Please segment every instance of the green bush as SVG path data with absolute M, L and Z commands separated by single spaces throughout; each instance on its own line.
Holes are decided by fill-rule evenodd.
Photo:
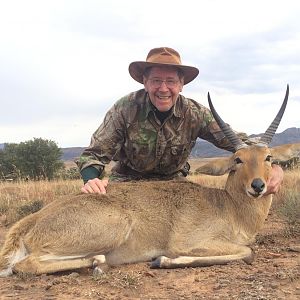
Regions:
M 0 150 L 0 175 L 2 180 L 28 179 L 38 180 L 45 179 L 50 180 L 55 178 L 57 172 L 64 168 L 63 162 L 61 159 L 62 151 L 54 141 L 38 138 L 34 138 L 34 139 L 17 144 L 13 143 L 8 143 L 4 145 L 4 149 Z
M 73 167 L 68 169 L 63 169 L 57 174 L 57 178 L 65 180 L 68 180 L 81 179 L 81 176 L 79 171 L 77 167 Z

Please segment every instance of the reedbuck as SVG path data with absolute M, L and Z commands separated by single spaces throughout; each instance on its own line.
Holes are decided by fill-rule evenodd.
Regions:
M 150 261 L 153 268 L 172 268 L 206 266 L 226 263 L 237 260 L 243 260 L 249 264 L 252 260 L 252 251 L 247 245 L 252 242 L 266 219 L 272 200 L 272 195 L 265 195 L 272 166 L 272 152 L 267 146 L 275 132 L 283 115 L 288 100 L 288 88 L 281 108 L 276 117 L 257 145 L 248 146 L 242 142 L 217 114 L 208 96 L 212 113 L 227 137 L 233 145 L 236 151 L 222 168 L 210 171 L 215 174 L 229 172 L 225 190 L 203 187 L 195 183 L 174 181 L 149 181 L 114 183 L 109 184 L 106 195 L 79 195 L 54 201 L 39 211 L 26 217 L 15 224 L 8 233 L 0 255 L 0 276 L 7 276 L 15 272 L 42 274 L 93 266 L 94 256 L 98 256 L 98 262 L 113 265 Z

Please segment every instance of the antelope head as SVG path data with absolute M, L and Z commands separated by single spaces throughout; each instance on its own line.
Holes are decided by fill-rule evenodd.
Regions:
M 196 171 L 196 173 L 202 173 L 212 175 L 221 175 L 229 172 L 229 176 L 225 188 L 230 194 L 243 193 L 252 198 L 257 198 L 262 197 L 267 190 L 267 183 L 271 173 L 272 167 L 272 153 L 268 145 L 271 141 L 278 127 L 281 120 L 287 104 L 289 91 L 289 86 L 287 86 L 285 97 L 280 109 L 275 118 L 258 143 L 250 146 L 243 142 L 235 133 L 220 117 L 213 106 L 209 93 L 208 94 L 208 100 L 211 111 L 220 128 L 231 143 L 235 149 L 235 153 L 230 157 L 212 161 L 200 167 Z

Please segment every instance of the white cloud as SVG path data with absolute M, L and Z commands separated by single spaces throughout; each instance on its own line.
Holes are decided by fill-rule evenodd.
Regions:
M 0 142 L 15 142 L 37 137 L 53 139 L 62 147 L 86 145 L 92 132 L 98 127 L 107 109 L 122 96 L 143 86 L 132 80 L 128 73 L 128 64 L 135 60 L 144 60 L 149 50 L 157 46 L 172 46 L 181 53 L 184 64 L 197 65 L 201 71 L 199 77 L 185 88 L 183 94 L 207 105 L 206 94 L 210 91 L 217 108 L 225 119 L 234 129 L 252 133 L 263 132 L 276 113 L 283 98 L 286 84 L 290 84 L 291 96 L 286 113 L 278 131 L 294 126 L 299 127 L 300 83 L 299 79 L 300 59 L 300 23 L 299 19 L 300 1 L 271 1 L 203 0 L 171 1 L 106 0 L 99 1 L 84 0 L 21 1 L 12 0 L 0 2 L 0 104 L 1 108 L 0 129 Z

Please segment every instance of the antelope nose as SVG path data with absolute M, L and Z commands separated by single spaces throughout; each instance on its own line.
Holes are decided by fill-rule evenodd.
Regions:
M 264 190 L 265 186 L 265 184 L 261 179 L 257 178 L 253 180 L 251 184 L 251 186 L 256 193 L 260 193 Z

